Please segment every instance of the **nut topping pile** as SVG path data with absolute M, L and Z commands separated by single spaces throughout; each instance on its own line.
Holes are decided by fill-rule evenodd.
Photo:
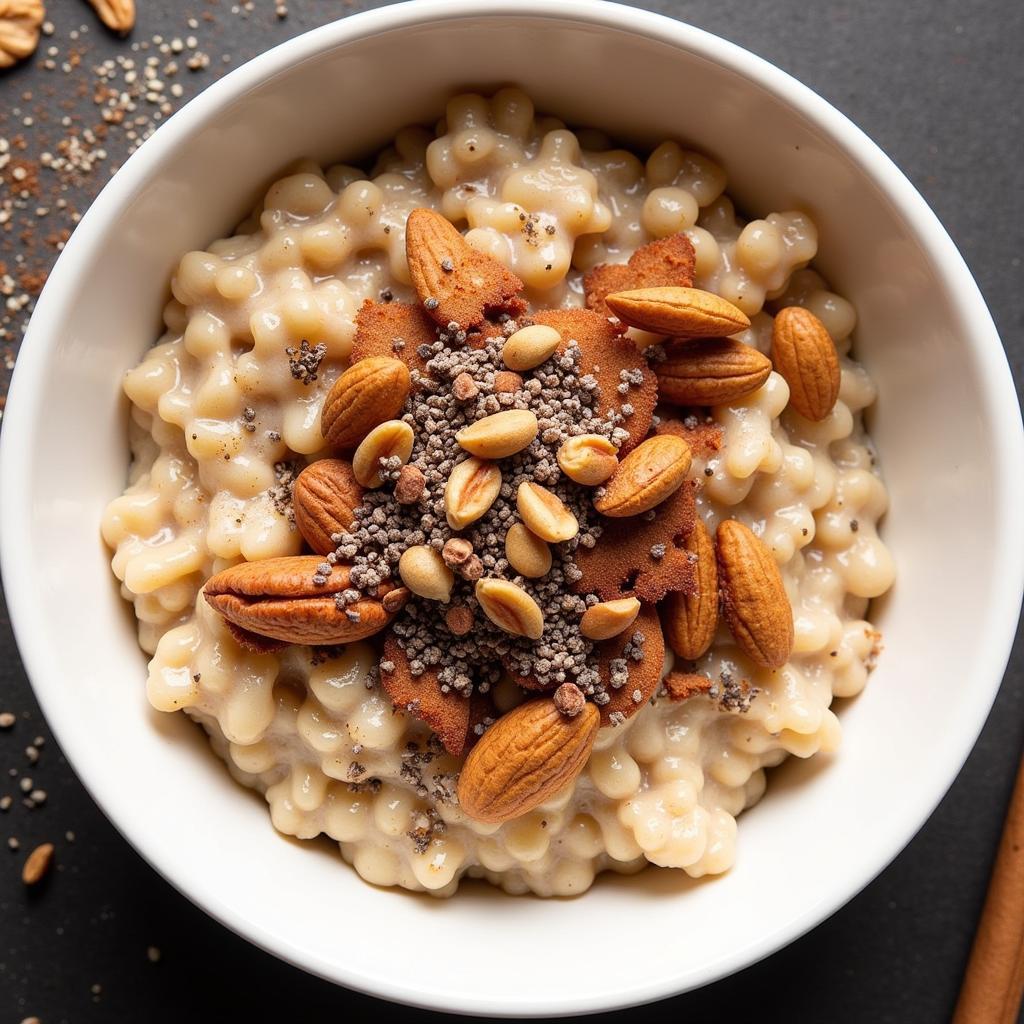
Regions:
M 627 265 L 597 267 L 585 277 L 587 309 L 527 310 L 520 281 L 491 257 L 472 249 L 440 213 L 419 208 L 407 220 L 407 256 L 419 303 L 366 302 L 358 314 L 351 366 L 335 382 L 322 408 L 322 434 L 333 455 L 308 465 L 293 483 L 294 521 L 313 554 L 236 565 L 211 578 L 203 593 L 241 645 L 265 653 L 289 644 L 342 644 L 381 634 L 380 683 L 396 706 L 426 721 L 453 756 L 468 754 L 459 781 L 459 803 L 472 818 L 496 824 L 526 813 L 569 783 L 585 764 L 600 726 L 621 724 L 652 697 L 661 681 L 665 640 L 688 663 L 707 653 L 721 619 L 749 659 L 768 670 L 784 665 L 793 646 L 792 612 L 775 560 L 756 535 L 736 521 L 724 522 L 713 539 L 697 514 L 693 459 L 704 460 L 721 446 L 721 431 L 695 408 L 738 401 L 762 386 L 773 366 L 766 356 L 727 336 L 750 326 L 744 314 L 717 295 L 693 289 L 693 250 L 683 234 L 638 249 Z M 839 363 L 825 328 L 805 309 L 787 309 L 776 319 L 773 358 L 792 389 L 794 409 L 813 420 L 827 416 L 838 397 Z M 663 692 L 674 701 L 722 688 L 735 710 L 745 710 L 754 692 L 746 683 L 714 682 L 690 671 L 669 674 Z M 506 676 L 533 697 L 503 715 L 492 702 L 493 687 Z M 648 332 L 644 352 L 625 331 L 630 327 Z M 655 410 L 659 398 L 687 411 Z

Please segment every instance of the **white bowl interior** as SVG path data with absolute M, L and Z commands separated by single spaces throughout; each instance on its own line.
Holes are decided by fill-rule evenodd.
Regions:
M 728 44 L 639 12 L 590 4 L 577 9 L 549 1 L 512 16 L 501 3 L 475 5 L 488 16 L 458 18 L 462 4 L 394 8 L 322 30 L 246 68 L 175 117 L 114 182 L 87 217 L 46 290 L 24 350 L 5 424 L 3 494 L 5 575 L 20 643 L 47 715 L 77 770 L 116 824 L 181 890 L 244 935 L 310 970 L 376 994 L 440 1008 L 496 1014 L 570 1012 L 619 1006 L 696 986 L 764 955 L 835 909 L 897 853 L 951 782 L 978 730 L 999 682 L 1019 594 L 1021 547 L 1011 535 L 1009 511 L 1020 494 L 1008 466 L 1019 457 L 1019 421 L 991 323 L 956 252 L 910 187 L 852 127 L 795 83 Z M 893 502 L 883 533 L 899 564 L 899 583 L 878 614 L 887 648 L 865 694 L 840 712 L 846 738 L 840 754 L 776 774 L 764 802 L 741 819 L 738 864 L 726 877 L 697 884 L 665 871 L 605 880 L 577 901 L 515 899 L 472 885 L 448 902 L 371 888 L 326 848 L 288 841 L 274 833 L 262 802 L 246 797 L 184 719 L 150 712 L 144 694 L 145 667 L 128 609 L 118 597 L 97 528 L 103 506 L 123 487 L 127 459 L 119 375 L 153 342 L 170 272 L 181 254 L 229 231 L 276 172 L 301 154 L 331 161 L 369 153 L 406 123 L 436 118 L 454 88 L 523 85 L 541 109 L 646 146 L 668 137 L 688 141 L 725 164 L 732 194 L 755 215 L 797 206 L 811 212 L 821 232 L 818 265 L 859 310 L 856 350 L 881 387 L 873 428 Z M 563 951 L 600 951 L 594 968 L 565 971 Z

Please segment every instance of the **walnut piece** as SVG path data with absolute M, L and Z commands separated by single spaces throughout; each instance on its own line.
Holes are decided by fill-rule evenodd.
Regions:
M 96 11 L 103 24 L 112 31 L 124 35 L 129 33 L 134 26 L 136 14 L 135 9 L 135 0 L 90 0 L 91 4 Z
M 10 67 L 32 54 L 38 45 L 40 28 L 45 16 L 45 8 L 42 0 L 0 0 L 0 68 Z

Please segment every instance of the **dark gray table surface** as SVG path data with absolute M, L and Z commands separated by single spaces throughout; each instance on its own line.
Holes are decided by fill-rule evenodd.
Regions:
M 398 1008 L 333 987 L 276 960 L 214 923 L 153 872 L 114 830 L 85 792 L 50 735 L 32 696 L 5 615 L 0 631 L 0 709 L 18 714 L 16 726 L 0 733 L 0 793 L 14 796 L 12 809 L 0 815 L 0 847 L 15 837 L 22 847 L 15 853 L 0 849 L 0 1023 L 36 1016 L 45 1024 L 118 1021 L 327 1020 L 369 1016 L 416 1021 L 441 1020 L 440 1015 Z M 808 1 L 667 0 L 640 5 L 702 26 L 760 54 L 809 84 L 872 135 L 921 190 L 968 259 L 994 315 L 1019 383 L 1024 355 L 1024 294 L 1020 254 L 1024 253 L 1024 168 L 1020 110 L 1024 91 L 1024 7 L 1019 0 Z M 963 772 L 929 823 L 880 878 L 812 933 L 767 960 L 729 979 L 666 1003 L 605 1017 L 650 1022 L 671 1016 L 692 1022 L 942 1022 L 950 1017 L 984 893 L 1024 735 L 1023 652 L 1018 642 L 993 713 Z M 201 18 L 196 35 L 212 59 L 209 69 L 181 79 L 186 99 L 225 69 L 307 28 L 376 4 L 333 0 L 290 0 L 287 19 L 276 18 L 272 0 L 233 12 L 230 0 L 138 0 L 141 15 L 133 39 L 188 37 L 187 17 Z M 33 61 L 0 77 L 0 136 L 14 133 L 14 105 L 29 113 L 45 106 L 94 111 L 88 89 L 70 89 L 42 66 L 42 49 Z M 77 25 L 93 26 L 77 43 L 84 63 L 127 52 L 129 44 L 99 30 L 83 0 L 49 0 L 55 35 L 42 43 L 66 51 Z M 43 840 L 56 843 L 58 867 L 39 892 L 26 892 L 19 878 L 25 852 Z M 27 775 L 48 797 L 33 811 L 22 806 L 19 781 Z M 102 167 L 72 195 L 83 208 L 104 179 Z M 24 749 L 39 734 L 47 739 L 37 764 L 29 766 Z M 24 125 L 27 157 L 44 144 Z M 13 183 L 0 169 L 0 201 Z M 112 139 L 107 165 L 122 159 Z M 7 364 L 13 363 L 15 344 L 3 344 Z M 4 394 L 10 365 L 0 371 Z

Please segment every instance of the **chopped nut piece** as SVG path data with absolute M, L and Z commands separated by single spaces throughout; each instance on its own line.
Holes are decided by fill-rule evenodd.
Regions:
M 575 684 L 566 682 L 560 685 L 556 690 L 553 696 L 554 704 L 561 714 L 571 718 L 579 714 L 583 711 L 586 701 L 582 692 Z
M 466 634 L 472 629 L 474 622 L 474 616 L 472 610 L 463 604 L 451 608 L 446 612 L 445 621 L 450 631 L 457 636 L 462 636 Z
M 523 388 L 524 384 L 523 378 L 518 374 L 510 371 L 497 371 L 494 377 L 494 390 L 496 394 L 509 393 L 514 393 L 519 391 Z
M 416 503 L 420 499 L 425 487 L 425 477 L 423 473 L 416 465 L 404 465 L 400 469 L 394 492 L 395 500 L 400 504 L 407 505 Z
M 445 563 L 449 568 L 456 569 L 466 563 L 474 553 L 472 544 L 464 538 L 452 538 L 445 543 L 442 552 L 442 557 Z
M 462 372 L 455 379 L 452 384 L 452 391 L 457 400 L 465 402 L 475 398 L 479 393 L 479 388 L 471 376 L 467 372 Z

